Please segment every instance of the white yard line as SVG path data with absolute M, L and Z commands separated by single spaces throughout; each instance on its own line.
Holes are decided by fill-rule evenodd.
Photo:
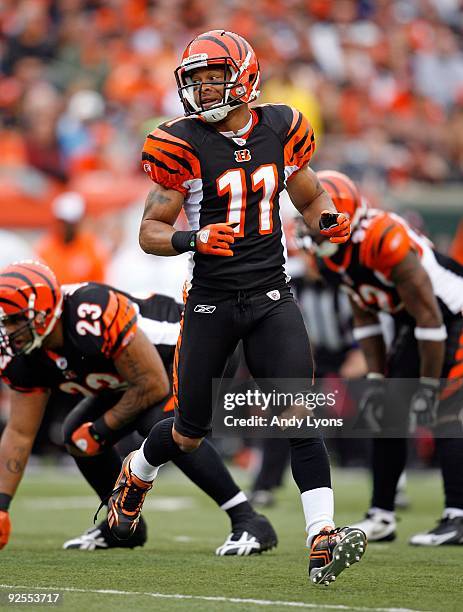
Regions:
M 12 585 L 0 584 L 0 589 L 25 590 L 47 590 L 55 593 L 66 592 L 84 593 L 127 596 L 143 596 L 161 599 L 184 600 L 245 604 L 260 606 L 273 606 L 325 610 L 340 610 L 347 611 L 352 610 L 360 612 L 419 612 L 421 611 L 405 608 L 375 608 L 328 604 L 312 603 L 289 601 L 267 600 L 243 598 L 212 596 L 187 595 L 183 594 L 168 594 L 152 592 L 125 591 L 109 589 L 84 589 L 72 587 L 49 587 L 25 585 Z
M 43 510 L 52 510 L 63 511 L 79 509 L 96 509 L 98 502 L 97 497 L 87 496 L 68 496 L 50 497 L 29 497 L 18 500 L 26 509 Z M 144 506 L 144 510 L 153 510 L 169 512 L 184 510 L 188 510 L 196 506 L 194 499 L 190 497 L 174 497 L 158 496 L 146 500 Z

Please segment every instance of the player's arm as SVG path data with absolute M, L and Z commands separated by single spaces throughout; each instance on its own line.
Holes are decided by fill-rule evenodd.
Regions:
M 116 432 L 135 419 L 143 411 L 159 403 L 169 394 L 170 388 L 168 376 L 158 351 L 151 343 L 142 330 L 138 328 L 129 344 L 114 359 L 114 363 L 118 372 L 128 386 L 118 402 L 94 422 L 86 422 L 79 426 L 73 433 L 71 437 L 74 446 L 67 448 L 73 454 L 90 456 L 100 454 L 106 446 L 112 444 L 117 436 Z
M 168 189 L 158 184 L 150 192 L 147 197 L 139 234 L 139 242 L 141 247 L 146 253 L 167 256 L 177 255 L 184 252 L 197 251 L 205 255 L 224 256 L 232 256 L 234 252 L 229 248 L 234 241 L 233 224 L 225 223 L 212 224 L 204 227 L 199 230 L 185 231 L 177 231 L 173 226 L 183 205 L 184 198 L 181 193 L 173 189 Z
M 194 148 L 190 143 L 170 133 L 169 127 L 165 125 L 159 127 L 146 138 L 142 155 L 142 165 L 144 170 L 155 184 L 147 197 L 139 234 L 139 244 L 146 253 L 164 256 L 171 256 L 190 251 L 197 251 L 205 255 L 224 256 L 234 256 L 230 246 L 234 241 L 234 230 L 228 223 L 212 224 L 202 228 L 189 231 L 178 231 L 173 227 L 188 194 L 191 181 L 201 177 L 200 163 Z
M 303 168 L 291 176 L 287 184 L 287 191 L 296 209 L 300 212 L 312 235 L 319 233 L 328 237 L 333 242 L 346 242 L 350 235 L 350 221 L 343 213 L 338 213 L 329 195 L 323 188 L 316 173 L 306 164 Z
M 8 513 L 9 504 L 15 493 L 22 477 L 37 433 L 39 429 L 48 400 L 48 393 L 34 393 L 28 394 L 11 391 L 11 410 L 8 422 L 2 434 L 0 442 L 0 550 L 7 544 L 10 531 L 10 523 Z
M 138 416 L 140 412 L 164 399 L 168 394 L 170 389 L 168 376 L 160 356 L 156 348 L 149 340 L 142 330 L 138 328 L 133 339 L 114 361 L 117 371 L 129 385 L 119 402 L 104 415 L 105 422 L 113 430 L 119 429 Z
M 439 379 L 442 371 L 445 353 L 445 340 L 447 336 L 440 309 L 438 305 L 430 279 L 427 273 L 415 252 L 409 251 L 403 260 L 391 269 L 391 278 L 400 296 L 406 310 L 415 319 L 415 335 L 418 341 L 420 360 L 420 373 L 421 377 L 432 379 Z
M 383 334 L 379 319 L 376 314 L 362 309 L 351 297 L 350 301 L 353 314 L 353 332 L 354 338 L 360 347 L 365 357 L 367 363 L 368 375 L 371 379 L 375 374 L 380 377 L 384 376 L 386 365 L 386 348 Z
M 146 253 L 165 256 L 171 256 L 179 254 L 172 245 L 172 237 L 176 231 L 173 226 L 182 208 L 184 200 L 183 194 L 173 189 L 168 189 L 159 184 L 155 183 L 147 196 L 139 234 L 139 242 L 141 247 Z

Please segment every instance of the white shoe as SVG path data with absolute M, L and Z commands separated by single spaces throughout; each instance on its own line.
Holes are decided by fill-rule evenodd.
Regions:
M 444 515 L 439 521 L 436 527 L 428 532 L 424 533 L 419 533 L 413 536 L 409 541 L 410 544 L 417 546 L 429 546 L 452 545 L 463 545 L 463 516 L 448 516 L 444 511 Z
M 350 525 L 353 528 L 357 528 L 361 530 L 366 534 L 368 541 L 373 542 L 383 542 L 396 540 L 396 533 L 397 521 L 392 513 L 384 511 L 375 508 L 368 511 L 364 520 Z
M 269 520 L 264 516 L 259 514 L 255 514 L 240 524 L 233 527 L 233 530 L 222 546 L 218 547 L 215 554 L 218 556 L 247 556 L 253 554 L 258 554 L 276 547 L 278 542 L 277 536 Z

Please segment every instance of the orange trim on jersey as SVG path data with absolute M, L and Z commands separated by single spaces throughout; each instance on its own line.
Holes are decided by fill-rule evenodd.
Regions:
M 346 251 L 343 259 L 341 264 L 337 264 L 327 257 L 322 258 L 326 266 L 331 270 L 338 273 L 342 273 L 347 269 L 350 264 L 352 256 L 352 245 L 347 243 L 346 247 Z
M 173 364 L 173 374 L 172 397 L 174 405 L 174 409 L 178 409 L 178 368 L 179 354 L 181 347 L 183 330 L 184 318 L 184 314 L 183 312 L 180 322 L 180 330 L 176 345 Z M 185 296 L 186 294 L 184 291 L 184 302 L 186 307 L 186 300 Z
M 173 142 L 186 147 L 192 152 L 193 154 L 194 150 L 191 144 L 186 141 L 171 134 L 163 130 L 163 129 L 159 127 L 151 133 L 154 136 L 159 136 L 159 137 Z
M 197 117 L 193 116 L 180 116 L 178 117 L 173 119 L 165 123 L 166 127 L 170 127 L 175 124 L 183 120 L 188 120 L 197 119 Z
M 261 189 L 263 190 L 263 196 L 259 202 L 259 234 L 264 235 L 273 233 L 273 216 L 274 198 L 278 190 L 278 172 L 276 163 L 262 165 L 257 169 L 259 170 L 264 167 L 271 167 L 274 175 L 274 186 L 271 194 L 269 198 L 269 222 L 270 220 L 269 229 L 264 230 L 261 228 L 262 220 L 262 203 L 267 196 L 266 189 L 266 183 L 264 178 L 260 179 L 255 185 L 253 180 L 252 190 L 255 192 Z M 254 179 L 254 172 L 251 178 Z
M 257 113 L 253 109 L 249 109 L 252 117 L 252 121 L 251 125 L 249 129 L 244 135 L 240 136 L 241 139 L 247 140 L 249 137 L 254 128 L 257 124 L 259 122 L 259 118 Z
M 301 113 L 297 110 L 292 107 L 290 107 L 293 114 L 292 122 L 289 131 L 288 129 L 288 133 L 289 135 L 294 128 L 295 127 Z
M 446 386 L 445 386 L 440 395 L 440 399 L 443 400 L 455 394 L 460 389 L 463 387 L 463 332 L 459 339 L 459 344 L 455 353 L 455 365 L 450 370 L 447 376 Z
M 163 411 L 164 413 L 172 411 L 175 409 L 175 403 L 174 398 L 172 395 L 167 401 L 165 405 L 164 406 Z
M 0 378 L 4 381 L 7 386 L 15 391 L 25 394 L 43 394 L 48 392 L 49 390 L 48 388 L 40 387 L 23 387 L 13 384 L 7 376 L 3 375 Z

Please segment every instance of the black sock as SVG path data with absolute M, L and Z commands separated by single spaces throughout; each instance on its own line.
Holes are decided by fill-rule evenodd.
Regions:
M 227 510 L 226 511 L 230 519 L 233 527 L 252 517 L 256 515 L 255 511 L 249 502 L 246 500 L 235 506 Z
M 147 438 L 143 447 L 143 452 L 147 462 L 153 466 L 159 466 L 171 460 L 189 454 L 183 452 L 175 442 L 172 435 L 172 429 L 174 418 L 171 417 L 157 423 L 151 430 Z M 193 454 L 198 451 L 193 451 Z
M 398 481 L 405 467 L 407 454 L 407 439 L 373 439 L 373 446 L 372 467 L 373 471 L 373 492 L 371 506 L 394 512 L 395 506 L 395 498 Z
M 192 453 L 185 453 L 173 461 L 185 475 L 208 495 L 220 506 L 224 504 L 240 493 L 240 489 L 236 484 L 216 449 L 208 440 L 204 439 L 198 449 Z M 249 502 L 245 501 L 226 511 L 234 525 L 237 520 L 255 514 Z
M 463 509 L 463 439 L 457 438 L 436 438 L 436 447 L 441 467 L 445 494 L 445 507 L 458 508 Z
M 280 486 L 289 461 L 290 452 L 290 448 L 288 440 L 284 438 L 265 438 L 262 442 L 262 463 L 258 474 L 252 488 L 253 491 L 261 490 L 270 491 L 274 488 Z
M 307 438 L 305 439 L 290 439 L 291 453 L 291 466 L 293 477 L 301 493 L 310 490 L 323 487 L 331 487 L 330 468 L 327 450 L 323 441 L 321 438 Z
M 80 471 L 89 484 L 96 492 L 102 501 L 110 495 L 120 472 L 122 463 L 119 455 L 114 448 L 110 448 L 100 455 L 89 457 L 78 457 L 74 456 L 75 461 Z

